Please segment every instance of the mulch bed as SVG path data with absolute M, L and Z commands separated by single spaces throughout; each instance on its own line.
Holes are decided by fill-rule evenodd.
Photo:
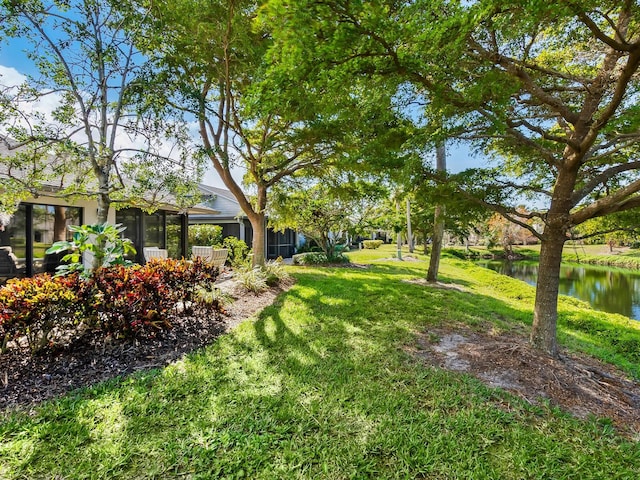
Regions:
M 258 311 L 272 303 L 277 295 L 291 285 L 275 287 L 259 295 L 242 293 L 232 285 L 227 285 L 225 290 L 236 299 L 228 306 L 226 314 L 220 319 L 210 316 L 197 315 L 173 318 L 171 329 L 159 331 L 154 338 L 148 338 L 123 340 L 94 335 L 90 331 L 73 340 L 65 347 L 35 355 L 25 352 L 9 352 L 0 356 L 0 409 L 25 408 L 58 396 L 75 389 L 92 385 L 110 379 L 127 375 L 138 371 L 162 367 L 181 358 L 186 354 L 211 343 L 221 335 Z

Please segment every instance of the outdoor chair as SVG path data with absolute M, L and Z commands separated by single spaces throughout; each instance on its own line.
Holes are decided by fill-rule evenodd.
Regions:
M 203 260 L 214 264 L 214 266 L 221 267 L 225 264 L 228 254 L 228 249 L 214 249 L 213 247 L 205 246 L 192 246 L 192 258 L 194 259 L 198 257 L 202 258 Z
M 143 247 L 143 251 L 145 262 L 149 262 L 150 260 L 155 258 L 164 259 L 168 258 L 168 253 L 166 249 L 161 249 L 157 247 Z
M 224 266 L 225 263 L 228 255 L 228 250 L 226 249 L 214 249 L 212 254 L 211 261 L 214 265 L 215 266 L 220 267 Z
M 11 246 L 2 246 L 0 249 L 0 279 L 4 280 L 24 275 L 25 271 L 25 266 L 19 266 L 17 257 L 13 254 Z

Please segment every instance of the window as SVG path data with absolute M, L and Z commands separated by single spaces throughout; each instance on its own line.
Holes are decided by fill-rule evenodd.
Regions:
M 152 214 L 147 214 L 136 208 L 128 208 L 116 211 L 116 222 L 126 227 L 124 236 L 132 241 L 138 253 L 135 258 L 129 258 L 143 264 L 143 248 L 153 246 L 167 249 L 169 258 L 181 259 L 185 254 L 185 245 L 184 234 L 185 216 L 164 211 L 158 211 Z
M 45 272 L 55 272 L 55 268 L 60 264 L 60 260 L 64 253 L 48 255 L 44 252 L 56 241 L 71 239 L 71 234 L 67 227 L 71 225 L 80 225 L 82 221 L 82 208 L 40 204 L 21 204 L 18 209 L 13 215 L 0 225 L 0 246 L 3 250 L 0 255 L 0 278 L 4 279 L 14 276 L 22 276 Z

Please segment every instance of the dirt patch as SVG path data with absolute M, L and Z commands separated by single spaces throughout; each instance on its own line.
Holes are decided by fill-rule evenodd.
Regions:
M 419 335 L 416 347 L 410 352 L 429 364 L 450 370 L 472 374 L 490 386 L 505 389 L 533 404 L 539 404 L 543 399 L 580 418 L 585 418 L 590 415 L 610 419 L 619 432 L 636 440 L 640 440 L 640 385 L 626 377 L 623 372 L 585 355 L 564 354 L 557 360 L 541 354 L 530 347 L 525 337 L 514 332 L 496 334 L 482 333 L 464 328 L 454 329 L 432 329 Z
M 82 337 L 74 340 L 67 348 L 38 355 L 12 352 L 0 356 L 0 409 L 25 408 L 45 400 L 59 396 L 69 391 L 142 370 L 163 367 L 192 351 L 211 343 L 218 337 L 261 309 L 272 304 L 277 295 L 291 286 L 293 281 L 271 289 L 259 295 L 243 292 L 232 279 L 220 283 L 221 289 L 235 299 L 228 305 L 226 314 L 220 318 L 202 315 L 174 318 L 170 330 L 158 332 L 156 337 L 137 340 L 117 340 L 94 335 L 90 332 L 85 332 Z

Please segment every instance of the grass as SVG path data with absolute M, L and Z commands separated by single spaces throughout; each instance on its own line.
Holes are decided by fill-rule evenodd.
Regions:
M 640 477 L 640 444 L 615 436 L 606 420 L 579 421 L 550 407 L 530 405 L 497 389 L 488 388 L 473 378 L 424 365 L 406 353 L 406 346 L 415 346 L 414 333 L 442 324 L 463 323 L 476 328 L 510 328 L 530 322 L 533 288 L 457 259 L 443 258 L 440 279 L 464 286 L 467 292 L 427 288 L 401 281 L 425 275 L 426 262 L 387 262 L 393 251 L 384 249 L 350 253 L 353 261 L 373 263 L 369 269 L 300 267 L 290 270 L 299 282 L 260 315 L 208 347 L 164 369 L 141 373 L 82 390 L 25 413 L 5 414 L 0 425 L 0 478 L 273 478 L 294 479 L 401 478 L 514 479 L 529 478 L 632 479 Z M 605 341 L 562 320 L 561 338 L 573 347 L 599 349 L 633 372 L 638 362 L 626 354 L 613 352 Z M 578 302 L 562 301 L 562 318 L 611 320 L 631 338 L 640 339 L 639 329 L 615 316 L 594 312 Z

